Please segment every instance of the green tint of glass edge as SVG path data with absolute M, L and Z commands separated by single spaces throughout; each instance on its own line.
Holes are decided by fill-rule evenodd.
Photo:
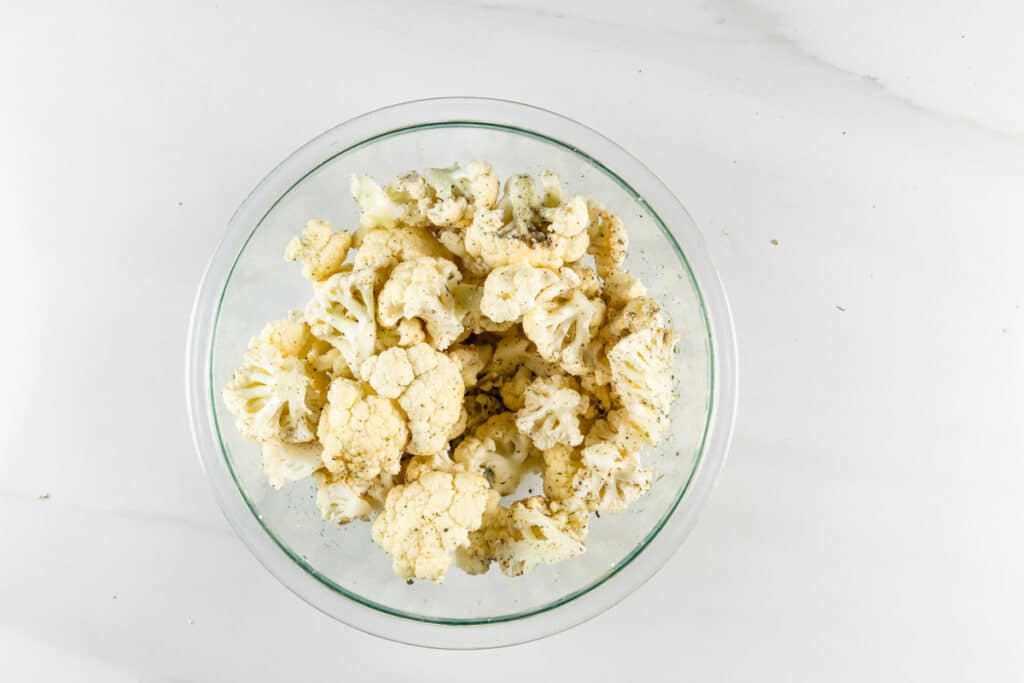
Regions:
M 598 588 L 630 564 L 653 540 L 665 525 L 684 497 L 700 467 L 712 419 L 712 398 L 715 392 L 714 348 L 702 291 L 681 248 L 659 215 L 633 187 L 597 159 L 577 148 L 552 137 L 515 126 L 474 121 L 453 120 L 408 126 L 381 133 L 336 152 L 295 181 L 267 210 L 247 237 L 227 274 L 218 299 L 211 336 L 208 377 L 213 420 L 222 456 L 238 492 L 258 524 L 288 557 L 310 575 L 328 588 L 361 605 L 389 615 L 429 624 L 460 626 L 495 624 L 527 618 L 555 609 Z M 483 128 L 517 133 L 558 146 L 579 156 L 611 178 L 649 213 L 682 262 L 697 296 L 701 317 L 705 326 L 705 339 L 708 351 L 709 385 L 705 408 L 705 424 L 690 475 L 675 500 L 650 533 L 624 558 L 595 582 L 555 601 L 528 611 L 494 617 L 457 619 L 427 617 L 396 610 L 351 592 L 321 574 L 283 543 L 266 525 L 238 480 L 222 436 L 217 414 L 213 374 L 213 355 L 222 302 L 238 262 L 255 233 L 273 210 L 290 192 L 307 178 L 338 157 L 377 141 L 416 131 L 437 128 Z

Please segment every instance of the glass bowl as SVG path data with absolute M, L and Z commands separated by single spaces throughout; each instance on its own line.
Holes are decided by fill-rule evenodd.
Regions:
M 732 324 L 725 294 L 695 223 L 671 192 L 639 161 L 600 134 L 557 114 L 517 103 L 479 98 L 443 98 L 405 103 L 375 111 L 339 125 L 306 144 L 274 169 L 238 208 L 200 283 L 193 311 L 187 353 L 187 398 L 196 449 L 219 503 L 233 528 L 263 565 L 293 592 L 328 615 L 368 633 L 412 644 L 449 648 L 499 647 L 553 634 L 599 614 L 635 590 L 665 563 L 691 529 L 721 467 L 729 445 L 737 395 L 736 355 Z M 493 163 L 500 176 L 551 169 L 561 176 L 566 193 L 596 197 L 625 220 L 631 241 L 627 267 L 663 306 L 681 338 L 675 369 L 676 392 L 670 431 L 661 446 L 642 453 L 657 478 L 652 490 L 623 514 L 592 517 L 585 555 L 511 579 L 494 568 L 483 576 L 468 576 L 453 566 L 442 584 L 418 581 L 410 585 L 392 573 L 390 557 L 371 543 L 367 522 L 338 526 L 322 521 L 314 503 L 314 486 L 309 480 L 272 491 L 263 475 L 259 445 L 241 438 L 219 397 L 248 342 L 267 322 L 304 305 L 312 293 L 296 266 L 282 261 L 283 246 L 312 217 L 329 219 L 335 227 L 355 227 L 359 213 L 347 189 L 350 174 L 366 172 L 384 182 L 402 171 L 482 158 Z M 540 493 L 539 479 L 521 487 Z

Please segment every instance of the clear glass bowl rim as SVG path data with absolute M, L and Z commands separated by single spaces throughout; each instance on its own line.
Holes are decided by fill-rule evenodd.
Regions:
M 254 189 L 230 219 L 225 235 L 209 261 L 196 293 L 187 343 L 186 364 L 186 398 L 196 451 L 217 500 L 231 526 L 264 567 L 295 594 L 324 613 L 365 632 L 414 645 L 464 649 L 510 645 L 552 635 L 594 617 L 626 597 L 659 570 L 686 538 L 715 482 L 729 448 L 735 416 L 738 385 L 736 343 L 728 299 L 696 224 L 668 188 L 644 165 L 618 145 L 584 125 L 544 109 L 505 100 L 468 97 L 447 97 L 405 102 L 369 112 L 334 127 L 302 146 L 271 171 Z M 307 175 L 342 152 L 400 132 L 443 126 L 478 125 L 536 137 L 568 149 L 611 176 L 649 210 L 676 247 L 702 301 L 711 358 L 709 411 L 704 439 L 689 480 L 666 519 L 602 581 L 530 612 L 487 620 L 435 620 L 401 614 L 366 601 L 326 582 L 284 548 L 259 520 L 238 487 L 219 439 L 212 403 L 211 354 L 220 299 L 236 261 L 251 236 L 275 204 Z M 671 213 L 684 219 L 665 222 L 662 217 Z

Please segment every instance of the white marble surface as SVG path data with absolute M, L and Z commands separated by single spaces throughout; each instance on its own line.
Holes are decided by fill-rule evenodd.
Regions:
M 1024 49 L 1021 4 L 1008 2 L 711 0 L 699 4 L 575 2 L 543 3 L 378 3 L 5 3 L 0 14 L 0 222 L 3 232 L 0 435 L 0 677 L 4 680 L 503 681 L 584 676 L 589 680 L 801 681 L 1007 681 L 1024 679 L 1024 436 L 1020 411 L 1024 400 Z M 740 342 L 742 393 L 734 450 L 704 517 L 689 541 L 657 577 L 612 611 L 563 635 L 497 653 L 449 653 L 393 645 L 335 623 L 294 598 L 255 562 L 221 519 L 192 451 L 183 401 L 183 349 L 195 282 L 229 215 L 253 185 L 292 149 L 333 124 L 380 105 L 443 93 L 495 96 L 535 103 L 583 121 L 628 147 L 668 183 L 702 225 L 732 300 Z

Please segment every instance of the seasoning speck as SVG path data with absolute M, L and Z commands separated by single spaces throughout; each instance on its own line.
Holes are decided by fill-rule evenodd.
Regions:
M 779 245 L 779 240 L 777 239 L 772 239 L 771 242 L 772 245 L 777 246 Z
M 38 500 L 44 501 L 50 499 L 50 494 L 47 492 L 38 496 Z M 1005 333 L 1005 328 L 1004 331 Z
M 836 305 L 835 308 L 840 311 L 843 312 L 847 311 L 846 310 L 845 308 L 839 305 Z
M 414 584 L 414 580 L 411 578 L 407 578 L 406 580 L 406 584 L 408 585 L 412 585 Z

